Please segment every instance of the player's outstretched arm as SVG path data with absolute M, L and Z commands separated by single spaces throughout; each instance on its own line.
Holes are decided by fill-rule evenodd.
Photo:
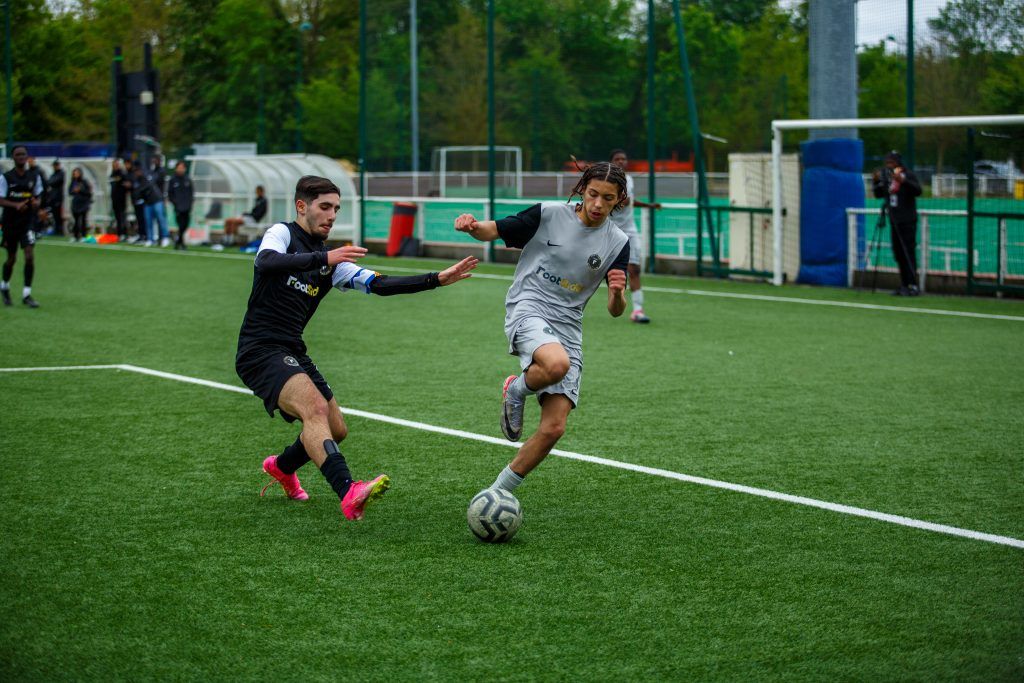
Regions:
M 479 241 L 489 242 L 493 241 L 499 237 L 496 221 L 479 221 L 471 214 L 462 214 L 455 219 L 454 226 L 457 231 L 464 232 L 468 234 Z
M 626 273 L 618 268 L 611 268 L 606 275 L 606 279 L 608 286 L 608 311 L 614 317 L 618 317 L 622 315 L 626 307 L 625 289 L 626 283 Z
M 462 280 L 471 277 L 470 271 L 474 269 L 479 262 L 478 258 L 470 256 L 463 259 L 449 268 L 442 271 L 438 274 L 438 278 L 439 286 L 446 286 Z

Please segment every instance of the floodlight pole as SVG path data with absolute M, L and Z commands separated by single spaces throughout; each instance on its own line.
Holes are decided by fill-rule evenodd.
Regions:
M 911 119 L 914 115 L 915 107 L 914 103 L 915 95 L 915 64 L 914 41 L 914 0 L 907 0 L 907 38 L 906 75 L 906 116 Z M 909 167 L 914 169 L 915 135 L 914 127 L 908 127 L 906 133 L 906 148 L 904 157 Z M 936 172 L 941 172 L 941 169 L 936 169 Z
M 418 90 L 418 38 L 417 15 L 417 0 L 410 0 L 410 82 L 411 126 L 411 169 L 413 176 L 414 196 L 418 196 L 419 154 L 419 129 Z
M 366 55 L 367 39 L 366 25 L 367 19 L 367 11 L 366 0 L 359 0 L 359 98 L 358 121 L 358 157 L 360 210 L 358 244 L 363 244 L 365 240 L 365 190 L 366 186 L 365 177 L 366 155 L 366 127 L 367 105 L 366 101 L 367 61 Z
M 11 22 L 11 0 L 4 0 L 5 10 L 5 39 L 4 48 L 6 91 L 6 116 L 7 120 L 6 133 L 7 154 L 11 154 L 14 139 L 13 116 L 12 68 L 12 54 L 11 43 L 12 39 Z
M 495 149 L 495 110 L 494 87 L 494 21 L 495 15 L 494 0 L 488 0 L 487 29 L 487 85 L 488 119 L 488 176 L 489 220 L 496 220 L 495 185 L 495 166 L 496 162 Z M 488 242 L 486 246 L 486 260 L 493 260 L 493 243 Z
M 647 33 L 647 99 L 648 111 L 647 138 L 648 174 L 648 201 L 651 205 L 656 203 L 656 185 L 655 164 L 656 152 L 655 145 L 656 137 L 655 80 L 654 76 L 655 72 L 656 47 L 655 40 L 655 0 L 648 0 Z M 656 213 L 654 209 L 648 209 L 647 213 L 649 221 L 648 243 L 648 251 L 647 268 L 648 272 L 655 272 L 655 251 Z

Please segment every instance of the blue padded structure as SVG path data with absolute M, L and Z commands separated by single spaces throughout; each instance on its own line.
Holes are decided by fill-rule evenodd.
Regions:
M 798 283 L 847 286 L 847 208 L 863 208 L 865 204 L 865 188 L 860 172 L 863 167 L 863 142 L 858 139 L 821 139 L 801 143 L 801 153 L 804 167 L 802 179 L 800 231 L 801 265 L 797 279 Z M 858 243 L 863 241 L 863 219 L 858 219 Z

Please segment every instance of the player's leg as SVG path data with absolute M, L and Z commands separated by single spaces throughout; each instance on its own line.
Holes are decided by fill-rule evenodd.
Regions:
M 630 259 L 627 269 L 632 307 L 630 320 L 636 323 L 645 324 L 650 322 L 650 318 L 644 313 L 644 295 L 642 290 L 641 279 L 642 245 L 639 233 L 634 232 L 629 234 Z
M 390 486 L 390 478 L 385 474 L 380 474 L 366 481 L 357 480 L 353 482 L 341 502 L 342 511 L 348 519 L 362 519 L 366 506 L 379 498 Z M 347 437 L 348 429 L 345 419 L 335 399 L 329 400 L 329 420 L 331 432 L 335 441 L 339 443 Z
M 12 234 L 14 230 L 6 230 L 3 234 L 3 245 L 7 252 L 7 257 L 2 266 L 2 279 L 0 279 L 0 297 L 1 295 L 5 306 L 12 306 L 12 299 L 10 293 L 10 282 L 15 264 L 16 264 L 18 243 Z
M 517 339 L 526 345 L 527 350 L 535 341 L 544 340 L 529 357 L 529 365 L 524 373 L 506 378 L 503 388 L 503 406 L 501 428 L 506 438 L 515 442 L 521 437 L 526 397 L 561 381 L 569 371 L 570 365 L 569 357 L 564 347 L 558 341 L 551 341 L 555 337 L 545 331 L 551 328 L 546 327 L 539 333 L 535 330 L 524 330 L 522 335 L 517 333 Z
M 546 394 L 542 398 L 541 420 L 537 431 L 524 443 L 511 463 L 500 474 L 492 486 L 511 491 L 521 484 L 526 475 L 538 466 L 547 456 L 564 433 L 568 417 L 573 407 L 573 401 L 564 394 Z
M 22 300 L 23 304 L 31 308 L 38 308 L 39 304 L 31 295 L 31 290 L 34 277 L 35 264 L 34 261 L 34 235 L 30 232 L 22 243 L 25 257 L 23 269 L 24 281 Z
M 900 288 L 893 293 L 897 295 L 909 295 L 908 283 L 912 277 L 910 274 L 910 264 L 907 258 L 907 250 L 904 240 L 904 231 L 901 224 L 892 221 L 891 226 L 891 236 L 893 255 L 897 263 L 900 277 Z

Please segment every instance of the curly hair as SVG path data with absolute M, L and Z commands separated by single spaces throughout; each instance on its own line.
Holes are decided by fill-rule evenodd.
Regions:
M 589 183 L 593 180 L 609 182 L 617 186 L 619 193 L 619 200 L 613 208 L 612 212 L 622 209 L 628 200 L 627 191 L 627 182 L 625 172 L 616 165 L 604 161 L 591 164 L 584 169 L 580 178 L 569 196 L 567 202 L 571 202 L 576 195 L 582 197 Z M 576 211 L 581 205 L 577 203 Z M 578 169 L 580 163 L 576 162 Z

